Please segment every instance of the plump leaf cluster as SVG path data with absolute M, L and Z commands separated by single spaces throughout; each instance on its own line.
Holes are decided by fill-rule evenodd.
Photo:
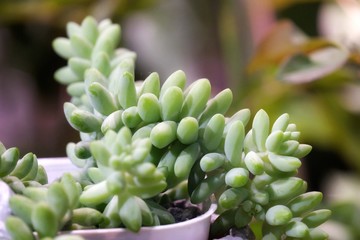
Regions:
M 6 149 L 6 148 L 0 141 L 0 179 L 6 183 L 16 193 L 20 193 L 28 186 L 40 186 L 47 183 L 48 181 L 47 175 L 43 166 L 39 165 L 37 159 L 36 155 L 32 153 L 27 153 L 20 159 L 20 152 L 18 148 L 14 147 Z
M 64 174 L 60 182 L 55 182 L 47 186 L 48 181 L 47 174 L 43 166 L 39 165 L 36 156 L 32 153 L 27 153 L 21 159 L 18 148 L 14 147 L 6 149 L 4 145 L 0 141 L 0 151 L 1 155 L 0 162 L 0 179 L 6 183 L 12 189 L 15 194 L 10 198 L 9 205 L 13 214 L 5 220 L 6 227 L 13 240 L 29 240 L 36 239 L 32 232 L 36 231 L 39 239 L 54 237 L 58 233 L 59 229 L 64 229 L 65 224 L 69 224 L 76 227 L 78 217 L 85 219 L 89 218 L 88 214 L 97 210 L 91 209 L 84 212 L 84 208 L 80 208 L 73 212 L 74 207 L 79 207 L 78 201 L 82 188 L 78 182 L 69 174 Z M 70 240 L 73 238 L 64 236 L 55 240 L 66 239 Z M 102 214 L 98 212 L 99 217 L 103 218 Z M 78 240 L 81 238 L 74 238 Z
M 308 154 L 312 148 L 308 145 L 299 143 L 299 133 L 296 128 L 295 124 L 289 122 L 289 117 L 286 113 L 282 115 L 271 125 L 268 116 L 265 111 L 261 110 L 255 114 L 250 130 L 245 134 L 239 134 L 243 130 L 229 131 L 227 136 L 242 135 L 229 141 L 225 138 L 224 152 L 231 166 L 223 165 L 223 169 L 210 177 L 223 178 L 220 183 L 208 181 L 208 176 L 199 186 L 199 191 L 203 192 L 217 184 L 214 189 L 207 190 L 215 193 L 219 205 L 223 211 L 212 226 L 212 234 L 217 234 L 234 226 L 240 228 L 254 221 L 262 222 L 262 234 L 264 239 L 281 239 L 285 238 L 308 239 L 326 239 L 328 235 L 317 227 L 329 219 L 331 213 L 328 209 L 314 210 L 322 200 L 322 194 L 318 192 L 306 192 L 307 184 L 303 179 L 296 177 L 298 169 L 301 165 L 300 159 Z M 227 149 L 227 143 L 236 143 L 236 146 L 242 146 L 241 157 L 237 157 L 237 164 L 233 163 Z M 205 170 L 200 162 L 200 167 Z M 225 182 L 226 188 L 222 188 Z
M 76 192 L 78 199 L 76 207 L 68 197 L 69 210 L 52 209 L 52 203 L 59 199 L 50 196 L 52 188 L 60 189 L 62 182 L 52 184 L 47 191 L 46 203 L 38 205 L 53 214 L 58 231 L 66 223 L 77 224 L 81 226 L 112 227 L 125 227 L 136 232 L 143 226 L 173 223 L 175 219 L 156 202 L 180 186 L 186 186 L 185 196 L 197 205 L 211 198 L 217 201 L 220 214 L 210 229 L 214 236 L 233 227 L 242 227 L 256 221 L 261 222 L 263 239 L 295 238 L 300 239 L 327 239 L 327 234 L 316 228 L 330 217 L 330 210 L 314 210 L 322 200 L 321 192 L 306 192 L 307 186 L 305 181 L 296 176 L 302 159 L 312 150 L 310 145 L 299 143 L 300 133 L 285 113 L 272 123 L 264 110 L 259 110 L 251 120 L 250 109 L 243 109 L 230 116 L 226 116 L 233 99 L 231 89 L 225 89 L 212 97 L 210 80 L 200 79 L 189 84 L 184 71 L 177 71 L 161 82 L 158 73 L 152 73 L 142 81 L 136 81 L 134 76 L 135 54 L 129 50 L 116 48 L 120 38 L 120 27 L 107 19 L 98 23 L 89 16 L 81 24 L 71 23 L 67 25 L 67 38 L 57 38 L 53 45 L 56 52 L 68 61 L 67 65 L 56 72 L 55 77 L 59 82 L 66 85 L 71 101 L 64 104 L 65 116 L 70 125 L 79 132 L 81 140 L 77 143 L 68 143 L 67 154 L 74 164 L 82 168 Z M 77 211 L 95 211 L 97 222 L 88 221 L 78 223 Z M 53 236 L 55 231 L 47 235 L 31 221 L 25 222 L 43 236 Z
M 39 239 L 50 239 L 55 238 L 61 228 L 71 230 L 100 224 L 104 219 L 101 213 L 95 209 L 83 207 L 79 205 L 79 197 L 82 190 L 81 186 L 70 173 L 65 173 L 60 180 L 54 182 L 49 185 L 37 186 L 30 186 L 25 188 L 21 193 L 13 195 L 10 199 L 9 204 L 13 214 L 6 221 L 6 227 L 12 238 L 16 240 L 18 239 L 29 240 L 35 239 L 33 232 L 36 232 Z

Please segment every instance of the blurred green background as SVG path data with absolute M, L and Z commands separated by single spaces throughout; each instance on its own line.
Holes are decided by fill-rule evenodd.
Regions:
M 302 141 L 313 145 L 313 151 L 305 160 L 302 174 L 309 182 L 310 190 L 325 190 L 327 203 L 334 209 L 334 221 L 327 228 L 336 229 L 333 239 L 360 239 L 360 231 L 356 226 L 360 225 L 358 195 L 350 194 L 360 190 L 360 185 L 356 184 L 360 175 L 360 87 L 359 83 L 360 49 L 360 2 L 355 0 L 320 1 L 302 0 L 182 0 L 77 0 L 0 0 L 0 139 L 7 147 L 18 146 L 23 154 L 32 150 L 39 157 L 64 156 L 66 142 L 77 140 L 78 136 L 68 125 L 63 115 L 62 105 L 68 98 L 65 88 L 57 83 L 53 77 L 54 71 L 66 63 L 52 51 L 51 43 L 55 37 L 64 36 L 67 21 L 80 22 L 87 14 L 99 19 L 110 18 L 122 27 L 122 46 L 137 52 L 138 56 L 136 74 L 137 79 L 144 79 L 150 72 L 157 71 L 163 80 L 174 71 L 181 69 L 185 71 L 189 81 L 205 77 L 211 81 L 214 94 L 226 87 L 232 88 L 235 98 L 232 111 L 242 108 L 250 108 L 253 113 L 263 107 L 273 119 L 287 111 L 302 133 Z

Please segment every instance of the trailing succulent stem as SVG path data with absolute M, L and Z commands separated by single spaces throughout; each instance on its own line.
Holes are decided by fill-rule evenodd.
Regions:
M 313 210 L 322 200 L 321 192 L 306 192 L 307 186 L 305 181 L 296 176 L 302 159 L 312 150 L 310 145 L 299 143 L 300 134 L 286 113 L 282 115 L 272 123 L 264 110 L 259 110 L 251 120 L 250 109 L 243 109 L 230 116 L 225 116 L 233 101 L 232 90 L 226 89 L 212 97 L 210 80 L 200 79 L 188 84 L 184 71 L 177 71 L 161 82 L 158 73 L 152 73 L 142 81 L 135 81 L 134 71 L 136 54 L 126 49 L 117 48 L 120 38 L 120 27 L 108 20 L 97 22 L 89 16 L 80 25 L 72 22 L 67 25 L 67 38 L 57 38 L 53 44 L 55 51 L 69 63 L 55 73 L 55 78 L 67 87 L 71 100 L 64 104 L 64 113 L 69 124 L 80 133 L 80 142 L 67 144 L 67 154 L 74 164 L 82 169 L 77 183 L 70 175 L 65 175 L 47 188 L 28 188 L 22 196 L 15 196 L 12 201 L 12 208 L 16 216 L 20 217 L 27 227 L 36 231 L 42 237 L 54 237 L 58 230 L 94 227 L 125 227 L 136 232 L 143 226 L 173 223 L 174 219 L 159 203 L 178 187 L 186 186 L 186 193 L 176 198 L 188 198 L 197 205 L 211 198 L 217 200 L 219 215 L 211 228 L 211 235 L 217 236 L 233 227 L 239 228 L 258 221 L 262 226 L 263 239 L 327 239 L 327 234 L 316 228 L 330 217 L 330 210 Z M 29 207 L 19 211 L 15 203 L 25 197 Z M 14 222 L 21 221 L 12 217 L 8 222 L 10 233 Z M 41 220 L 45 217 L 53 222 L 52 228 L 46 227 L 48 223 Z M 54 208 L 60 200 L 65 202 L 64 208 Z M 41 192 L 33 200 L 31 191 Z

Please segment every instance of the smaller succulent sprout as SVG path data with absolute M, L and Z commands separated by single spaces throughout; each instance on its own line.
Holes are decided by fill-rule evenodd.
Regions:
M 144 161 L 150 153 L 152 146 L 150 138 L 142 138 L 134 139 L 130 129 L 126 127 L 122 127 L 118 133 L 111 130 L 107 131 L 103 139 L 91 143 L 90 149 L 94 158 L 97 162 L 100 172 L 94 170 L 94 168 L 88 169 L 90 175 L 97 179 L 96 174 L 101 174 L 102 180 L 86 188 L 80 197 L 80 202 L 88 206 L 94 206 L 105 203 L 109 203 L 103 213 L 110 217 L 110 226 L 117 225 L 121 222 L 127 226 L 130 230 L 137 231 L 144 223 L 150 224 L 146 217 L 139 217 L 146 207 L 138 199 L 139 197 L 143 199 L 150 198 L 157 195 L 163 191 L 167 186 L 164 175 L 155 165 L 149 162 Z M 134 214 L 128 214 L 128 210 L 124 210 L 130 207 L 134 210 Z M 123 207 L 115 207 L 115 201 L 122 201 L 117 203 Z M 114 216 L 111 212 L 116 210 L 118 215 Z
M 237 214 L 243 216 L 242 220 L 236 219 L 232 222 L 233 226 L 242 226 L 247 224 L 253 216 L 258 221 L 268 220 L 268 224 L 279 226 L 289 226 L 286 228 L 280 227 L 269 233 L 276 237 L 308 235 L 309 229 L 303 224 L 290 224 L 294 217 L 313 210 L 321 199 L 317 197 L 312 198 L 302 194 L 306 191 L 307 185 L 302 179 L 295 177 L 297 170 L 301 165 L 299 156 L 306 156 L 294 153 L 301 150 L 295 124 L 290 124 L 287 114 L 280 116 L 271 128 L 268 116 L 265 111 L 260 110 L 256 115 L 251 129 L 246 134 L 241 127 L 234 128 L 243 124 L 239 119 L 243 119 L 244 123 L 248 123 L 248 111 L 241 111 L 226 120 L 223 132 L 223 139 L 220 147 L 213 152 L 207 153 L 208 149 L 204 146 L 205 157 L 199 161 L 200 169 L 206 173 L 223 173 L 225 182 L 230 188 L 223 190 L 214 187 L 212 190 L 218 197 L 217 201 L 223 209 L 236 209 Z M 198 194 L 206 194 L 212 177 L 205 177 L 194 171 L 198 177 L 189 179 L 189 187 L 193 202 L 197 200 Z M 206 156 L 225 152 L 225 160 L 210 161 Z M 225 215 L 221 214 L 216 224 L 225 224 Z M 203 192 L 195 188 L 192 181 L 196 181 L 198 187 L 203 186 Z M 242 196 L 237 196 L 238 189 L 242 189 Z M 268 237 L 266 227 L 264 227 L 264 236 Z M 305 226 L 302 230 L 296 231 L 297 227 Z M 235 147 L 241 146 L 240 150 Z M 206 126 L 209 121 L 201 127 Z M 293 214 L 291 207 L 295 210 Z M 292 138 L 292 132 L 295 133 Z

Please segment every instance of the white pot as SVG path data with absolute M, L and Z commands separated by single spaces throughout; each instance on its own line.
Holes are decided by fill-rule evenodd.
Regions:
M 138 233 L 134 233 L 125 229 L 105 229 L 83 230 L 77 230 L 66 233 L 69 233 L 83 236 L 86 240 L 100 240 L 98 239 L 107 240 L 208 240 L 210 223 L 211 215 L 216 211 L 216 205 L 212 204 L 207 212 L 200 216 L 196 218 L 183 222 L 179 223 L 160 226 L 150 227 L 142 227 Z
M 205 213 L 198 217 L 184 222 L 173 224 L 151 227 L 143 227 L 138 233 L 134 233 L 125 229 L 118 228 L 116 229 L 103 229 L 77 230 L 66 233 L 80 235 L 89 240 L 100 240 L 98 239 L 107 240 L 168 240 L 208 240 L 211 217 L 217 208 L 216 204 L 209 204 L 205 209 L 209 209 Z M 48 174 L 49 183 L 57 178 L 58 178 L 65 172 L 75 172 L 78 168 L 71 164 L 71 162 L 66 158 L 46 158 L 42 159 L 39 159 L 39 164 L 43 165 Z

